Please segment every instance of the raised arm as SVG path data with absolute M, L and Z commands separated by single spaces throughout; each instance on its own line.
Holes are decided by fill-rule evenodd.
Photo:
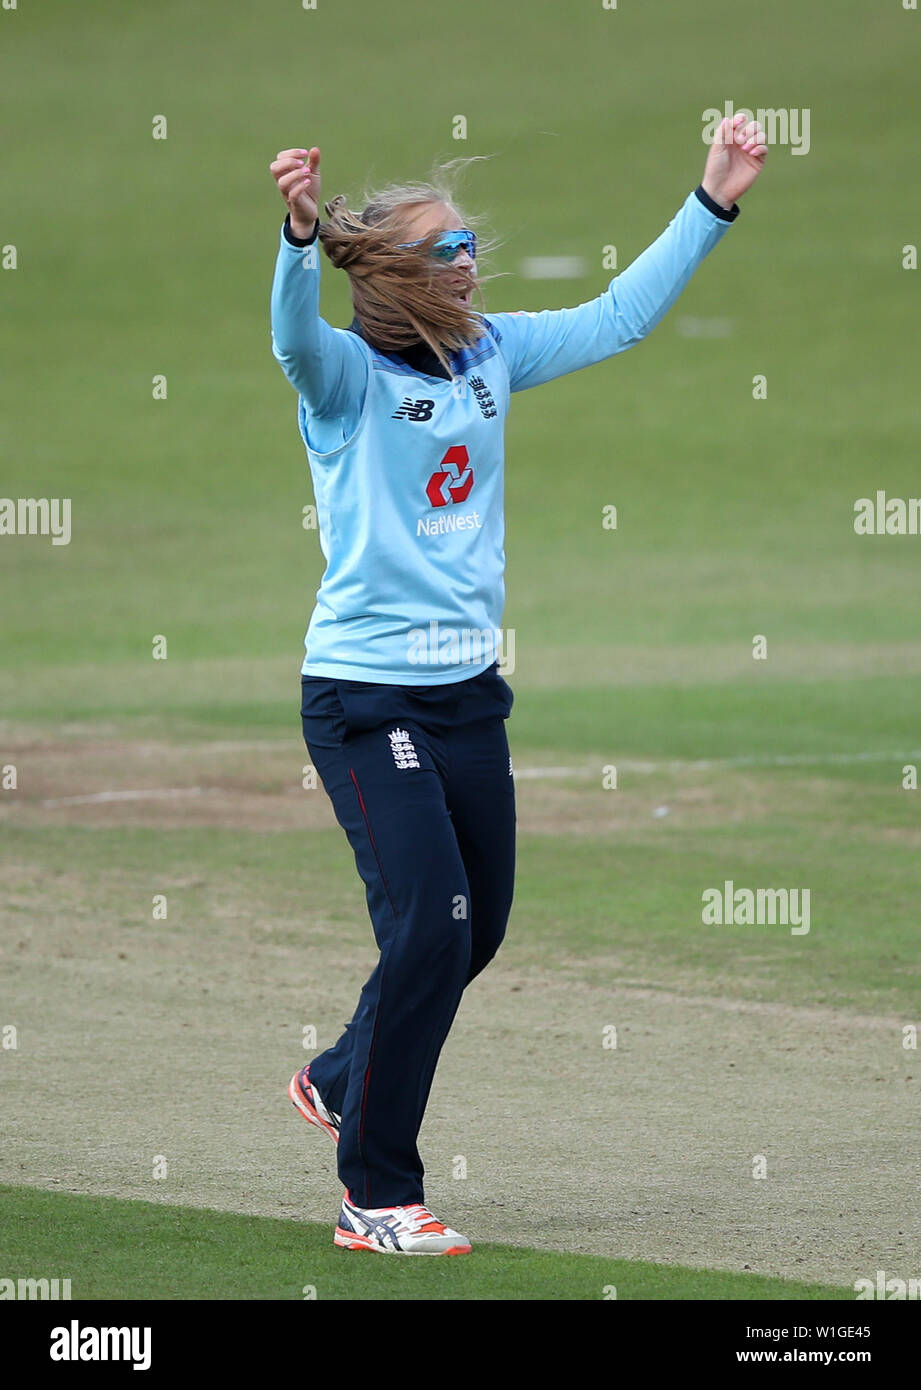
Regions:
M 664 232 L 597 298 L 571 309 L 525 313 L 487 314 L 507 365 L 512 392 L 527 389 L 610 357 L 642 341 L 666 314 L 706 255 L 715 247 L 739 212 L 735 200 L 750 186 L 762 166 L 767 150 L 760 125 L 753 121 L 746 124 L 742 113 L 722 124 L 710 152 L 701 185 L 689 195 Z
M 270 167 L 289 212 L 281 232 L 271 296 L 272 351 L 289 381 L 315 416 L 356 418 L 360 415 L 367 383 L 368 367 L 366 355 L 354 334 L 330 327 L 319 315 L 320 249 L 317 239 L 320 192 L 320 151 L 316 146 L 310 150 L 282 150 Z

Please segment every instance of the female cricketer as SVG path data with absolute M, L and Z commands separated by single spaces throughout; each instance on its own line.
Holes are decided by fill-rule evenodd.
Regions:
M 513 895 L 516 820 L 513 776 L 505 726 L 514 699 L 496 660 L 504 598 L 503 437 L 510 396 L 619 353 L 646 338 L 738 215 L 737 200 L 758 176 L 767 153 L 762 127 L 741 113 L 724 121 L 708 154 L 701 183 L 684 201 L 664 232 L 594 300 L 560 311 L 479 313 L 470 306 L 477 283 L 477 236 L 465 225 L 443 167 L 432 182 L 386 187 L 357 214 L 341 195 L 321 207 L 320 148 L 282 150 L 269 166 L 288 210 L 281 232 L 271 297 L 272 352 L 298 395 L 298 422 L 312 477 L 325 570 L 305 640 L 301 709 L 304 741 L 355 855 L 380 956 L 341 1037 L 293 1077 L 288 1094 L 300 1113 L 338 1143 L 338 1173 L 345 1187 L 334 1243 L 345 1248 L 409 1254 L 464 1254 L 471 1242 L 427 1210 L 417 1139 L 438 1059 L 465 988 L 491 960 L 503 939 Z M 319 316 L 320 255 L 349 276 L 355 318 L 348 329 L 334 329 Z

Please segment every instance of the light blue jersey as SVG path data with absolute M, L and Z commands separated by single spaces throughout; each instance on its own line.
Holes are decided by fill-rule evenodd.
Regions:
M 271 297 L 272 351 L 298 395 L 298 421 L 312 474 L 320 543 L 327 564 L 305 639 L 303 674 L 389 684 L 426 685 L 459 681 L 478 675 L 500 657 L 505 565 L 503 500 L 504 428 L 511 395 L 608 358 L 640 342 L 662 318 L 739 211 L 723 211 L 699 189 L 690 194 L 665 231 L 595 299 L 570 309 L 484 315 L 483 335 L 474 347 L 452 355 L 452 380 L 414 369 L 402 356 L 375 350 L 356 332 L 331 328 L 319 315 L 320 247 L 292 245 L 282 232 Z

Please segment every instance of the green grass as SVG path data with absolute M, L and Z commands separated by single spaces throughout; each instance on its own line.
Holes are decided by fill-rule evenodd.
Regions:
M 782 1300 L 853 1299 L 853 1290 L 745 1274 L 708 1271 L 477 1243 L 470 1258 L 387 1260 L 334 1248 L 329 1225 L 252 1217 L 159 1204 L 0 1186 L 3 1277 L 70 1277 L 72 1299 L 300 1300 L 312 1295 L 318 1300 L 587 1300 L 609 1298 L 612 1285 L 619 1300 Z
M 914 342 L 921 276 L 901 269 L 902 246 L 919 240 L 921 188 L 905 171 L 915 141 L 919 16 L 850 0 L 825 9 L 776 0 L 750 26 L 727 0 L 562 7 L 554 0 L 504 6 L 469 0 L 459 24 L 419 0 L 301 9 L 297 3 L 127 6 L 57 0 L 4 15 L 8 203 L 0 244 L 17 246 L 19 269 L 0 272 L 0 308 L 11 344 L 0 380 L 1 494 L 73 498 L 73 542 L 0 536 L 0 769 L 14 756 L 28 800 L 33 746 L 44 740 L 278 741 L 296 779 L 305 757 L 298 723 L 300 646 L 323 566 L 316 535 L 300 526 L 311 489 L 291 392 L 269 350 L 268 299 L 282 209 L 266 167 L 279 147 L 304 142 L 322 146 L 325 196 L 424 173 L 435 156 L 490 154 L 467 178 L 466 198 L 502 239 L 485 292 L 488 310 L 555 307 L 589 300 L 608 284 L 601 249 L 615 243 L 622 269 L 660 232 L 702 175 L 701 111 L 716 104 L 810 108 L 812 148 L 806 157 L 777 146 L 736 222 L 650 341 L 616 359 L 514 398 L 507 433 L 507 627 L 516 631 L 515 707 L 509 729 L 517 768 L 543 763 L 584 769 L 552 785 L 560 801 L 542 828 L 524 832 L 508 962 L 614 986 L 625 980 L 751 999 L 916 1016 L 920 793 L 900 789 L 902 761 L 921 762 L 921 539 L 854 535 L 853 501 L 877 490 L 917 496 L 919 413 Z M 248 961 L 277 942 L 301 945 L 308 883 L 313 930 L 359 954 L 370 947 L 361 886 L 339 833 L 83 825 L 16 821 L 15 794 L 0 790 L 5 933 L 58 964 L 44 922 L 70 923 L 92 985 L 140 968 L 168 1023 L 174 983 L 153 969 L 164 945 L 177 972 L 191 931 L 213 931 Z M 378 1267 L 331 1252 L 327 1227 L 6 1188 L 6 1252 L 33 1268 L 80 1270 L 86 1296 L 293 1297 L 310 1281 L 321 1296 L 596 1297 L 608 1281 L 625 1297 L 766 1297 L 755 1278 L 479 1247 L 476 1260 Z M 700 893 L 723 882 L 811 888 L 812 931 L 701 925 Z M 565 284 L 520 279 L 523 256 L 582 255 L 589 273 Z M 322 313 L 337 326 L 351 319 L 345 279 L 324 263 Z M 682 337 L 687 316 L 730 319 L 727 338 Z M 150 894 L 168 891 L 171 916 L 149 943 Z M 617 793 L 600 789 L 604 765 L 621 768 Z M 169 660 L 150 659 L 154 635 L 167 635 Z M 468 115 L 468 140 L 450 138 L 455 114 Z M 170 138 L 152 141 L 151 119 L 165 114 Z M 168 400 L 152 400 L 151 378 L 167 375 Z M 751 660 L 755 634 L 768 638 L 768 661 Z M 767 376 L 767 400 L 751 398 L 756 374 Z M 619 510 L 616 532 L 600 524 L 609 503 Z M 3 969 L 17 981 L 15 946 Z
M 17 210 L 4 235 L 19 247 L 20 269 L 0 275 L 3 310 L 14 344 L 1 385 L 6 494 L 73 497 L 75 538 L 69 548 L 20 538 L 0 545 L 6 666 L 19 673 L 145 658 L 154 633 L 167 633 L 175 659 L 296 655 L 322 566 L 315 535 L 299 525 L 310 491 L 292 393 L 268 350 L 268 293 L 282 209 L 266 167 L 281 142 L 317 139 L 323 148 L 327 194 L 423 170 L 435 154 L 495 154 L 469 176 L 469 198 L 505 237 L 487 293 L 490 308 L 551 307 L 592 297 L 607 283 L 600 248 L 614 241 L 624 266 L 658 233 L 702 173 L 701 110 L 723 100 L 811 108 L 813 149 L 804 157 L 778 145 L 736 223 L 651 340 L 623 356 L 514 399 L 508 432 L 508 610 L 521 650 L 749 642 L 756 631 L 782 643 L 918 641 L 917 538 L 856 538 L 852 502 L 881 485 L 898 496 L 916 491 L 917 390 L 908 336 L 917 317 L 918 275 L 900 269 L 900 251 L 921 218 L 921 189 L 904 178 L 903 150 L 910 147 L 918 36 L 913 14 L 841 0 L 832 25 L 794 0 L 780 0 L 759 18 L 757 43 L 741 35 L 724 0 L 687 8 L 665 0 L 606 13 L 599 4 L 561 13 L 551 0 L 503 9 L 473 0 L 446 47 L 441 23 L 416 0 L 391 8 L 365 3 L 306 13 L 295 4 L 194 10 L 175 1 L 117 12 L 104 2 L 71 7 L 59 2 L 17 12 L 5 90 L 21 122 L 6 168 Z M 536 284 L 517 278 L 522 255 L 550 251 L 585 255 L 592 270 L 581 281 Z M 728 339 L 683 339 L 675 326 L 684 315 L 731 317 L 736 329 Z M 325 269 L 323 310 L 334 324 L 349 319 L 345 278 Z M 65 227 L 49 236 L 47 194 L 35 166 L 52 167 Z M 468 113 L 469 139 L 450 140 L 454 113 Z M 151 376 L 168 375 L 168 401 L 151 400 Z M 618 505 L 618 532 L 601 529 L 602 506 Z M 152 115 L 169 116 L 169 139 L 151 139 Z M 752 401 L 751 377 L 768 375 L 768 400 Z M 68 698 L 92 701 L 90 675 Z M 532 71 L 542 71 L 540 106 L 533 107 Z M 412 113 L 392 94 L 413 85 Z M 348 53 L 348 101 L 342 101 L 342 53 Z M 225 78 L 245 70 L 245 91 Z

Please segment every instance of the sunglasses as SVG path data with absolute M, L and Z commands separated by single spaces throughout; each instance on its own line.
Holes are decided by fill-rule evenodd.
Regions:
M 466 229 L 443 232 L 432 248 L 432 253 L 436 258 L 448 261 L 453 261 L 459 251 L 463 248 L 472 260 L 475 260 L 477 241 L 475 233 Z M 421 244 L 424 238 L 413 242 L 400 244 L 400 249 L 407 249 Z

